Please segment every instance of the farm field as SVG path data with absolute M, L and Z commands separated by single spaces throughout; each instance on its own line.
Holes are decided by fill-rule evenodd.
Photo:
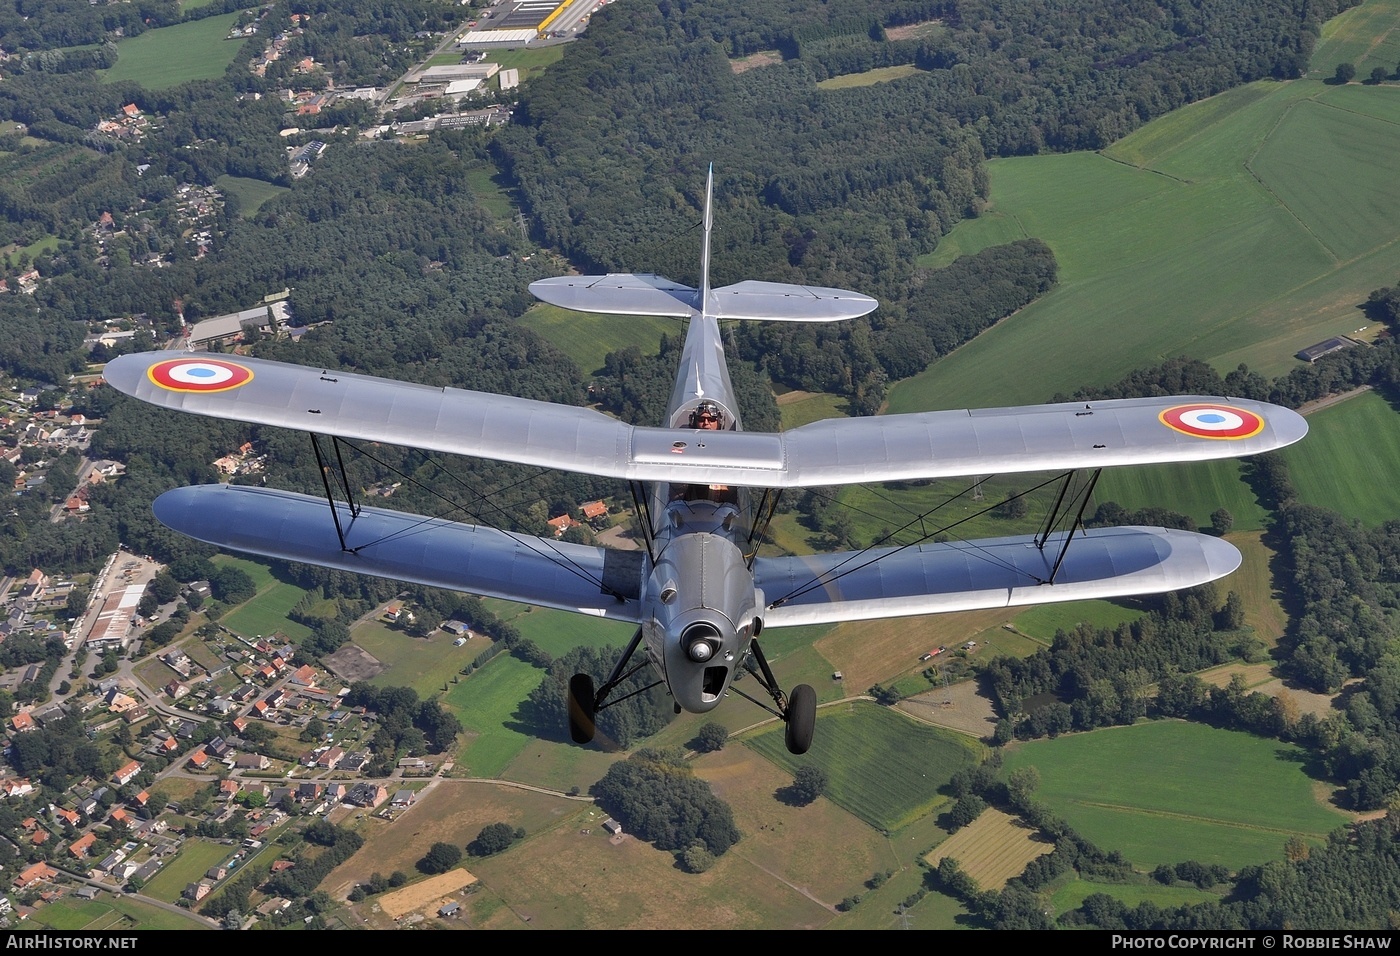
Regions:
M 928 863 L 935 868 L 945 858 L 953 858 L 982 890 L 1000 890 L 1009 879 L 1022 873 L 1031 861 L 1054 850 L 1053 844 L 1037 838 L 1036 833 L 1016 818 L 990 807 L 970 824 L 959 830 L 925 857 Z
M 1312 56 L 1309 76 L 1333 77 L 1337 64 L 1350 61 L 1357 69 L 1357 78 L 1368 77 L 1374 67 L 1381 66 L 1392 74 L 1400 57 L 1400 3 L 1395 0 L 1367 0 L 1324 24 L 1319 42 Z
M 1176 112 L 1137 131 L 1101 154 L 1083 153 L 992 161 L 992 212 L 1051 245 L 1061 266 L 1057 289 L 927 370 L 890 389 L 890 411 L 1038 402 L 1088 384 L 1112 382 L 1133 368 L 1176 354 L 1206 359 L 1224 372 L 1243 362 L 1266 375 L 1280 375 L 1295 366 L 1294 351 L 1365 323 L 1356 308 L 1373 288 L 1393 283 L 1393 234 L 1385 230 L 1400 211 L 1400 191 L 1384 164 L 1370 167 L 1368 158 L 1400 147 L 1400 128 L 1355 105 L 1389 97 L 1388 87 L 1342 88 L 1311 81 L 1246 86 Z M 1325 134 L 1329 144 L 1348 143 L 1347 149 L 1321 154 L 1309 146 L 1312 168 L 1290 161 L 1303 140 Z M 1360 218 L 1355 232 L 1343 235 L 1345 216 L 1325 224 L 1330 209 L 1356 209 Z M 956 227 L 949 240 L 958 245 L 959 230 L 987 231 L 974 220 Z
M 1388 477 L 1400 470 L 1400 437 L 1396 409 L 1377 392 L 1366 392 L 1309 415 L 1310 434 L 1303 442 L 1283 452 L 1300 501 L 1332 510 L 1375 527 L 1400 515 L 1400 491 Z
M 162 90 L 193 80 L 220 78 L 242 48 L 244 41 L 224 39 L 240 15 L 236 12 L 147 31 L 139 36 L 118 41 L 118 62 L 102 74 L 106 82 L 135 82 L 150 90 Z
M 1315 782 L 1302 771 L 1302 752 L 1279 742 L 1181 721 L 1156 721 L 1016 745 L 1005 752 L 1005 774 L 1024 766 L 1035 766 L 1042 777 L 1037 796 L 1089 840 L 1102 847 L 1117 849 L 1140 870 L 1191 859 L 1236 868 L 1280 857 L 1284 843 L 1293 835 L 1317 842 L 1349 817 L 1316 801 Z
M 541 302 L 531 307 L 519 321 L 539 334 L 561 351 L 570 356 L 586 376 L 601 372 L 607 354 L 634 345 L 647 354 L 657 354 L 662 334 L 678 335 L 682 325 L 673 320 L 654 317 L 592 314 L 567 310 Z
M 977 763 L 986 752 L 982 743 L 951 732 L 917 723 L 888 709 L 868 702 L 853 702 L 847 705 L 819 711 L 814 742 L 809 753 L 798 759 L 785 750 L 783 727 L 765 730 L 744 739 L 744 743 L 792 774 L 800 764 L 814 764 L 829 775 L 826 797 L 878 830 L 895 830 L 939 809 L 949 799 L 938 792 L 959 769 Z

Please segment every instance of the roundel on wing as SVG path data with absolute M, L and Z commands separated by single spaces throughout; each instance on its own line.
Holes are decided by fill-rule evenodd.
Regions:
M 253 379 L 254 375 L 251 369 L 236 363 L 215 359 L 205 359 L 179 358 L 159 362 L 148 368 L 148 376 L 155 385 L 171 391 L 206 393 L 224 391 L 240 387 Z
M 1202 403 L 1175 406 L 1160 413 L 1159 418 L 1164 425 L 1180 433 L 1194 437 L 1231 440 L 1251 437 L 1262 431 L 1265 423 L 1261 416 L 1247 410 L 1223 404 Z

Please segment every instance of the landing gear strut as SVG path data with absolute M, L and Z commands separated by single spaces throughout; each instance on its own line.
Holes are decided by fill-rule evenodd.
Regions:
M 735 685 L 730 688 L 785 721 L 785 743 L 790 753 L 797 755 L 805 754 L 813 741 L 816 705 L 816 692 L 810 685 L 802 684 L 794 687 L 790 696 L 784 695 L 768 664 L 756 638 L 750 645 L 750 657 L 746 659 L 745 666 L 772 698 L 778 710 L 771 708 L 746 694 Z M 756 672 L 753 666 L 754 662 L 758 668 Z
M 594 679 L 590 674 L 579 673 L 572 676 L 569 683 L 567 701 L 570 736 L 575 743 L 585 744 L 591 742 L 596 734 L 596 716 L 599 711 L 657 686 L 659 681 L 605 704 L 607 697 L 617 686 L 647 665 L 645 660 L 624 673 L 625 668 L 641 641 L 642 631 L 639 626 L 607 681 L 595 691 Z

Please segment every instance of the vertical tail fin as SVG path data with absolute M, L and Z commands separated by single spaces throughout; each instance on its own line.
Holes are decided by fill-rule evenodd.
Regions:
M 701 273 L 697 304 L 702 312 L 710 312 L 710 283 L 711 233 L 713 221 L 713 165 L 711 164 L 708 171 L 703 222 L 703 236 Z

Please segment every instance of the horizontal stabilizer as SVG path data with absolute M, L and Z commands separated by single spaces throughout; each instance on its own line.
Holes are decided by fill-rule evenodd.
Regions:
M 879 306 L 877 300 L 861 294 L 840 289 L 750 280 L 717 289 L 712 292 L 712 313 L 718 319 L 751 319 L 755 320 L 825 322 L 852 319 L 865 315 Z
M 544 302 L 574 311 L 629 315 L 689 317 L 696 308 L 696 290 L 660 276 L 643 274 L 610 274 L 603 276 L 568 276 L 539 280 L 530 284 L 530 292 Z
M 1043 549 L 1025 536 L 920 545 L 908 548 L 757 559 L 754 564 L 755 582 L 771 605 L 764 615 L 765 627 L 777 627 L 1162 593 L 1207 583 L 1233 572 L 1242 561 L 1238 549 L 1222 539 L 1190 532 L 1144 527 L 1117 527 L 1077 532 L 1052 583 L 1048 583 L 1064 540 L 1063 533 L 1051 535 Z
M 226 549 L 499 598 L 635 623 L 639 620 L 638 602 L 620 598 L 619 591 L 635 597 L 640 587 L 640 563 L 634 563 L 631 580 L 621 580 L 603 548 L 558 542 L 486 527 L 367 507 L 354 517 L 346 504 L 336 503 L 348 550 L 342 550 L 327 499 L 247 486 L 207 485 L 176 488 L 158 497 L 152 507 L 158 520 L 174 531 Z
M 655 275 L 612 274 L 603 276 L 566 276 L 536 281 L 528 287 L 536 297 L 547 303 L 577 311 L 611 314 L 688 317 L 698 310 L 698 291 Z M 750 280 L 713 290 L 707 312 L 719 319 L 828 322 L 855 318 L 873 311 L 879 303 L 871 297 L 840 289 Z

